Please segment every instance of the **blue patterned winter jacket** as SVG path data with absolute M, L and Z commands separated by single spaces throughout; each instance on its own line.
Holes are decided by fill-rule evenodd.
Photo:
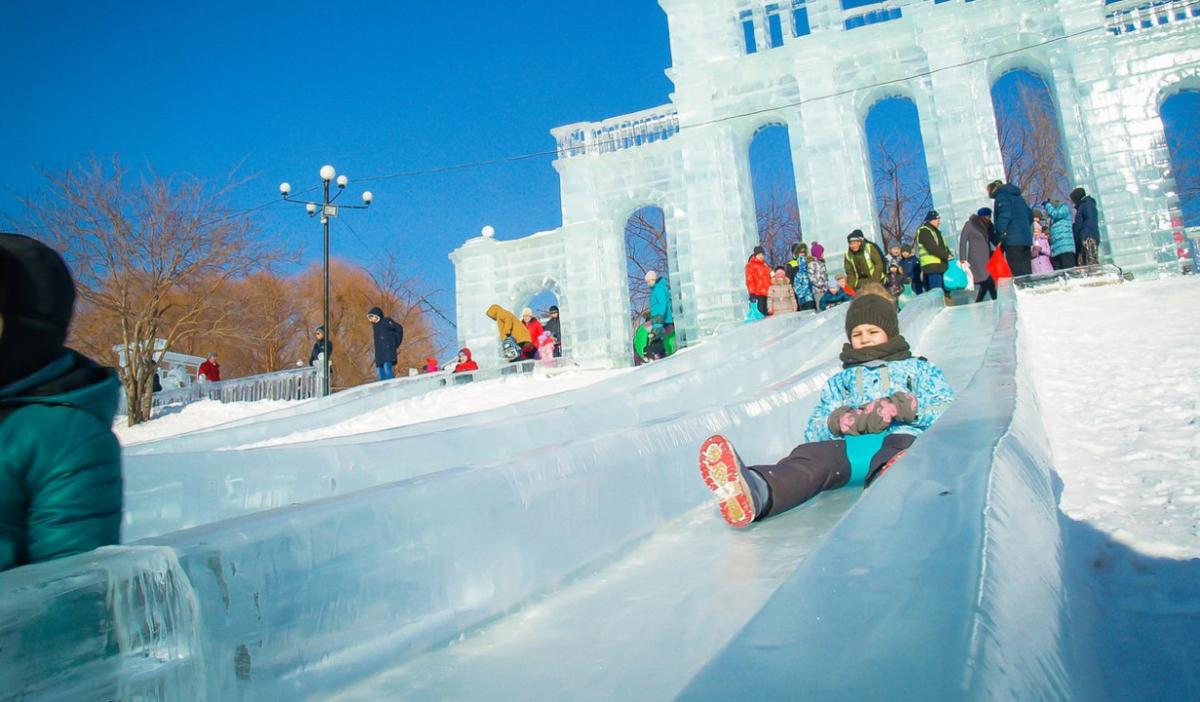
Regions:
M 1071 207 L 1066 203 L 1060 203 L 1056 205 L 1047 201 L 1043 206 L 1046 214 L 1051 221 L 1049 236 L 1052 256 L 1057 256 L 1066 253 L 1075 253 Z
M 799 305 L 803 306 L 806 302 L 814 302 L 812 289 L 809 278 L 808 267 L 807 262 L 803 262 L 797 259 L 793 259 L 789 262 L 788 269 L 793 275 L 792 283 L 793 289 L 797 297 Z
M 921 358 L 911 358 L 904 360 L 887 362 L 879 361 L 844 369 L 828 381 L 822 391 L 820 400 L 809 420 L 804 440 L 810 443 L 837 439 L 828 428 L 828 416 L 840 407 L 858 407 L 898 392 L 908 392 L 917 398 L 917 419 L 912 424 L 892 424 L 885 433 L 898 433 L 918 435 L 930 427 L 946 410 L 955 399 L 955 394 L 941 370 L 931 362 Z

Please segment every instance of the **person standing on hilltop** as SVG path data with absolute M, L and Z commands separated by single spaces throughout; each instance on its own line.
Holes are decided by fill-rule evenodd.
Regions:
M 403 327 L 398 323 L 385 315 L 380 307 L 376 306 L 369 310 L 367 317 L 373 328 L 374 352 L 374 361 L 379 381 L 394 378 L 394 369 L 397 359 L 399 347 L 403 340 Z

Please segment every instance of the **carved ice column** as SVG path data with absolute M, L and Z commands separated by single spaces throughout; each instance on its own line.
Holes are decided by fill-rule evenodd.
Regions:
M 990 181 L 1005 178 L 986 62 L 982 61 L 961 65 L 976 58 L 975 42 L 964 42 L 956 23 L 920 22 L 919 42 L 926 48 L 928 65 L 934 74 L 913 81 L 912 92 L 918 110 L 928 169 L 933 206 L 942 215 L 942 229 L 948 241 L 956 242 L 964 222 L 978 209 L 992 204 L 987 195 L 986 186 Z
M 669 213 L 672 218 L 686 217 L 687 225 L 682 237 L 678 237 L 678 267 L 688 274 L 679 283 L 679 297 L 684 313 L 681 317 L 689 336 L 710 334 L 721 324 L 740 320 L 745 314 L 747 299 L 744 287 L 744 263 L 749 254 L 748 244 L 756 238 L 752 185 L 732 124 L 718 123 L 684 130 L 676 139 L 680 140 L 683 163 L 683 187 L 686 194 L 684 212 Z
M 794 162 L 797 145 L 802 147 L 805 168 L 796 170 L 797 179 L 806 193 L 807 207 L 801 212 L 805 241 L 819 242 L 826 248 L 826 257 L 831 269 L 840 268 L 847 247 L 846 237 L 854 228 L 867 232 L 878 232 L 877 217 L 873 210 L 872 183 L 864 132 L 853 95 L 846 95 L 805 103 L 799 112 L 800 129 L 794 137 L 798 143 L 793 144 Z M 804 79 L 800 81 L 802 98 L 835 94 L 838 89 L 838 76 L 825 65 L 822 70 L 800 68 Z
M 472 349 L 473 355 L 483 364 L 497 361 L 499 357 L 499 343 L 495 323 L 485 315 L 490 304 L 503 304 L 502 297 L 505 293 L 505 282 L 496 275 L 500 244 L 491 238 L 477 237 L 468 240 L 459 248 L 453 251 L 449 256 L 455 267 L 455 294 L 458 344 Z

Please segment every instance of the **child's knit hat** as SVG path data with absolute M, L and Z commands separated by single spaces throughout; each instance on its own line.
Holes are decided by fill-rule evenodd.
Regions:
M 852 301 L 847 311 L 845 323 L 845 329 L 848 339 L 855 327 L 864 324 L 871 324 L 877 326 L 885 332 L 890 340 L 900 335 L 897 310 L 894 302 L 879 295 L 865 294 L 857 297 Z

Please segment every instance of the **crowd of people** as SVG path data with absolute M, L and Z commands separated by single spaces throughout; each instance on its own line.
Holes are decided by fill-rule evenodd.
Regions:
M 972 278 L 976 289 L 976 302 L 997 296 L 992 264 L 994 256 L 1001 256 L 1013 277 L 1099 264 L 1099 232 L 1097 203 L 1081 186 L 1068 195 L 1072 206 L 1055 198 L 1041 203 L 1038 209 L 1031 208 L 1017 185 L 996 180 L 986 186 L 993 205 L 981 207 L 962 224 L 956 254 L 947 243 L 942 228 L 941 214 L 930 209 L 908 243 L 893 243 L 886 253 L 857 228 L 847 236 L 847 250 L 842 262 L 844 273 L 829 277 L 822 244 L 799 242 L 791 247 L 792 260 L 770 267 L 763 246 L 755 247 L 745 265 L 745 284 L 749 301 L 748 322 L 772 315 L 808 310 L 821 311 L 853 299 L 865 284 L 880 284 L 894 300 L 936 289 L 949 293 L 946 277 L 956 265 Z

